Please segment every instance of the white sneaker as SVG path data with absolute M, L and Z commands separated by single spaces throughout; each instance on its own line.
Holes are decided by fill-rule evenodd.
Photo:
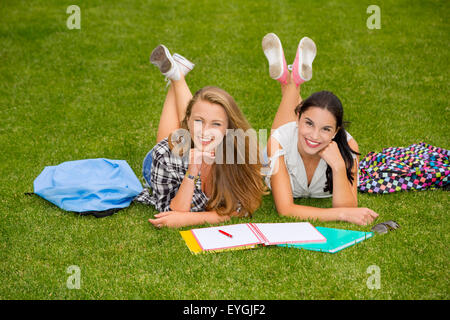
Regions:
M 313 40 L 307 37 L 303 37 L 300 41 L 297 50 L 296 56 L 293 65 L 293 79 L 296 85 L 298 86 L 304 82 L 311 80 L 312 76 L 312 64 L 317 52 L 316 46 Z
M 262 44 L 262 48 L 265 55 L 268 61 L 269 65 L 269 73 L 272 78 L 278 81 L 283 84 L 286 84 L 290 75 L 288 69 L 286 62 L 282 45 L 280 40 L 276 34 L 272 33 L 268 33 L 263 37 Z
M 177 64 L 167 48 L 163 45 L 158 45 L 152 52 L 150 58 L 150 62 L 159 68 L 161 73 L 169 79 L 172 80 L 180 80 L 180 71 L 178 67 L 178 62 Z
M 196 65 L 184 57 L 177 53 L 173 53 L 173 58 L 178 65 L 179 70 L 181 71 L 184 76 L 186 76 L 194 67 Z

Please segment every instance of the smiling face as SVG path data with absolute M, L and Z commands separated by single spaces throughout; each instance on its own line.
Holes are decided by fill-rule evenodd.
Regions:
M 300 118 L 298 121 L 298 146 L 299 152 L 309 155 L 315 155 L 329 144 L 332 140 L 337 131 L 336 120 L 333 114 L 327 110 L 317 107 L 310 107 L 302 113 Z
M 193 139 L 195 147 L 200 150 L 207 151 L 212 151 L 221 143 L 228 127 L 228 117 L 226 111 L 221 105 L 203 100 L 198 100 L 192 107 L 192 111 L 188 121 L 188 127 L 191 134 L 191 139 Z

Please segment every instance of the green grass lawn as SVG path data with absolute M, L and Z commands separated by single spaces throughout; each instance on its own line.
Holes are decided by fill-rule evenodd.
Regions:
M 343 102 L 347 120 L 352 121 L 349 131 L 358 142 L 362 154 L 392 146 L 405 146 L 422 141 L 449 149 L 449 89 L 450 3 L 446 1 L 378 1 L 381 11 L 381 29 L 368 30 L 366 9 L 373 2 L 349 1 L 103 1 L 75 1 L 81 9 L 81 30 L 69 30 L 66 26 L 68 1 L 17 1 L 1 0 L 0 9 L 0 299 L 446 299 L 450 298 L 448 191 L 407 192 L 387 195 L 359 194 L 360 206 L 369 207 L 380 214 L 378 221 L 395 219 L 402 229 L 372 239 L 335 254 L 328 254 L 277 247 L 195 256 L 190 253 L 176 229 L 155 230 L 147 221 L 156 211 L 151 207 L 135 204 L 111 217 L 98 219 L 65 212 L 38 197 L 27 197 L 22 193 L 33 191 L 33 181 L 45 167 L 66 161 L 101 157 L 126 160 L 140 178 L 143 158 L 156 141 L 156 130 L 166 90 L 162 75 L 148 61 L 151 50 L 160 43 L 192 60 L 197 65 L 187 78 L 192 92 L 206 85 L 218 85 L 232 94 L 255 129 L 269 129 L 280 100 L 279 84 L 268 76 L 267 62 L 261 49 L 261 39 L 267 32 L 276 32 L 283 43 L 288 64 L 293 61 L 298 42 L 304 35 L 314 39 L 318 48 L 312 81 L 302 86 L 303 98 L 318 90 L 332 90 Z M 229 223 L 256 222 L 291 222 L 295 220 L 278 216 L 269 194 L 252 219 L 234 219 Z M 77 265 L 81 271 L 81 289 L 67 289 L 67 267 Z M 380 269 L 381 288 L 372 290 L 367 287 L 367 267 L 377 265 Z M 371 226 L 357 226 L 342 222 L 322 223 L 313 221 L 313 225 L 369 231 Z M 331 200 L 296 199 L 296 203 L 325 207 L 331 206 Z

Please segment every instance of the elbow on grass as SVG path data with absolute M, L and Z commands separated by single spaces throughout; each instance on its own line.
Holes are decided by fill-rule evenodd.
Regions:
M 283 207 L 278 207 L 276 208 L 279 215 L 282 216 L 288 216 L 288 214 L 287 210 Z
M 299 208 L 295 208 L 295 204 L 291 204 L 290 206 L 283 206 L 277 209 L 279 216 L 295 218 L 299 220 L 306 220 L 310 219 L 315 220 L 316 218 L 317 217 L 313 217 L 305 212 L 301 209 Z
M 277 205 L 276 207 L 277 211 L 280 216 L 292 216 L 292 205 Z

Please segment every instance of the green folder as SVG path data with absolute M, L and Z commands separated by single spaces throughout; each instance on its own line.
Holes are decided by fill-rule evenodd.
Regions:
M 330 253 L 334 253 L 360 242 L 372 237 L 374 232 L 368 232 L 348 230 L 331 228 L 321 227 L 315 227 L 327 240 L 327 242 L 323 243 L 282 244 L 277 246 L 287 247 L 317 251 Z

